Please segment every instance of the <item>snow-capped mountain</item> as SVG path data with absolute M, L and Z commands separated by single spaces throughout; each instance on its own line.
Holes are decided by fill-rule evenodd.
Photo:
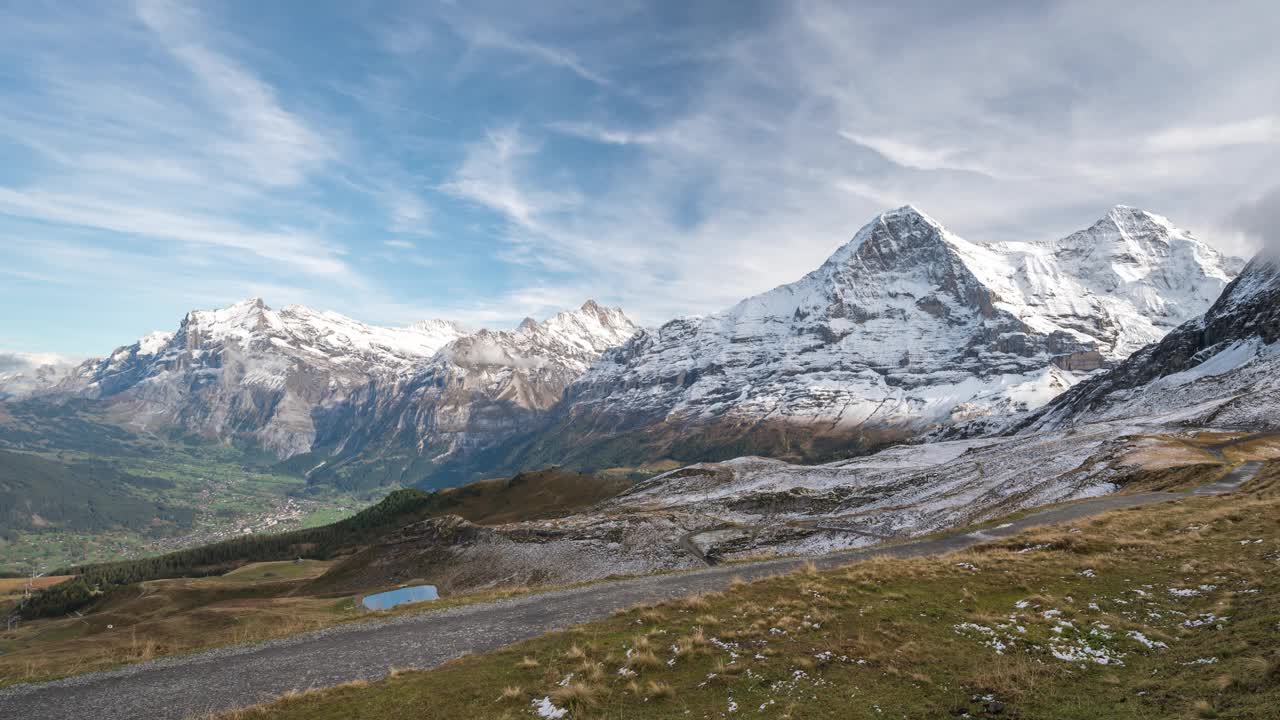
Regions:
M 54 353 L 25 353 L 0 351 L 0 400 L 25 397 L 50 388 L 61 382 L 76 365 L 74 361 Z
M 1155 424 L 1182 423 L 1203 427 L 1247 427 L 1255 430 L 1280 428 L 1280 260 L 1272 253 L 1256 257 L 1205 314 L 1178 327 L 1157 343 L 1146 347 L 1109 372 L 1089 379 L 1055 400 L 1025 424 L 1027 428 L 1041 430 L 1102 420 L 1131 419 Z
M 221 309 L 188 312 L 177 331 L 152 333 L 102 359 L 86 361 L 58 389 L 106 402 L 112 416 L 137 431 L 176 427 L 201 436 L 248 442 L 284 457 L 309 450 L 315 439 L 317 412 L 343 403 L 372 384 L 392 382 L 466 332 L 454 324 L 432 320 L 405 328 L 377 328 L 337 314 L 295 305 L 276 311 L 259 299 L 249 299 Z
M 852 455 L 929 433 L 969 435 L 1007 429 L 1090 374 L 1113 365 L 1206 310 L 1241 267 L 1158 215 L 1118 205 L 1091 227 L 1056 241 L 984 244 L 963 240 L 912 206 L 878 215 L 817 269 L 797 281 L 747 299 L 717 315 L 673 320 L 657 329 L 640 330 L 619 310 L 588 303 L 540 323 L 529 318 L 512 331 L 470 331 L 438 319 L 402 328 L 379 327 L 297 305 L 274 311 L 258 299 L 188 314 L 175 333 L 153 333 L 103 359 L 85 362 L 39 397 L 52 401 L 67 395 L 87 399 L 116 422 L 136 430 L 179 432 L 266 449 L 318 480 L 364 486 L 387 482 L 444 484 L 554 464 L 587 469 L 641 464 L 667 458 L 702 461 L 754 454 L 811 462 Z
M 353 453 L 378 438 L 377 431 L 423 430 L 410 445 L 438 455 L 441 442 L 424 427 L 385 427 L 387 417 L 403 423 L 415 417 L 444 416 L 467 427 L 471 401 L 484 401 L 492 414 L 494 407 L 541 411 L 556 402 L 565 387 L 606 348 L 625 339 L 635 329 L 620 310 L 602 308 L 593 302 L 539 324 L 529 319 L 514 332 L 468 331 L 454 323 L 435 319 L 400 328 L 375 327 L 337 314 L 295 305 L 276 311 L 257 298 L 220 309 L 188 312 L 176 333 L 156 332 L 99 360 L 85 361 L 57 386 L 58 392 L 99 401 L 111 418 L 135 430 L 177 429 L 200 436 L 250 444 L 285 458 L 314 451 L 321 453 Z M 436 407 L 444 394 L 452 400 L 446 407 Z
M 559 401 L 566 386 L 587 371 L 603 352 L 624 342 L 638 329 L 619 308 L 605 308 L 589 300 L 576 311 L 561 312 L 541 324 L 528 317 L 513 331 L 482 330 L 450 344 L 432 363 L 432 375 L 445 378 L 443 385 L 477 392 L 494 401 L 507 401 L 526 409 L 546 410 Z
M 418 472 L 439 475 L 431 482 L 441 484 L 466 480 L 496 463 L 489 455 L 504 455 L 513 444 L 544 425 L 547 412 L 561 401 L 565 388 L 591 366 L 603 352 L 626 341 L 638 329 L 619 308 L 605 308 L 590 300 L 577 310 L 562 312 L 541 323 L 528 318 L 511 331 L 482 330 L 448 344 L 404 382 L 352 406 L 331 434 L 322 434 L 316 445 L 326 449 L 323 472 L 347 474 L 391 473 L 381 481 L 416 482 Z
M 594 452 L 703 459 L 753 453 L 813 459 L 982 418 L 1002 417 L 1039 407 L 1092 371 L 1114 363 L 1210 306 L 1239 266 L 1160 216 L 1120 205 L 1088 229 L 1054 242 L 984 245 L 963 240 L 915 208 L 906 207 L 879 215 L 819 268 L 798 281 L 745 300 L 721 314 L 674 320 L 653 331 L 643 331 L 608 354 L 568 389 L 555 427 L 533 453 L 543 459 L 585 457 Z
M 1093 226 L 1053 242 L 996 244 L 993 248 L 1009 258 L 1017 288 L 1008 297 L 1020 297 L 1030 311 L 1020 315 L 1033 324 L 1042 316 L 1052 323 L 1042 326 L 1049 331 L 1062 328 L 1103 341 L 1100 350 L 1108 361 L 1122 360 L 1141 348 L 1160 339 L 1173 328 L 1204 311 L 1244 266 L 1243 259 L 1226 257 L 1161 216 L 1126 206 L 1116 206 Z

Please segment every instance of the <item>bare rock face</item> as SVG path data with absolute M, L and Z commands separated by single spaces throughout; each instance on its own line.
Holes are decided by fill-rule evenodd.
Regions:
M 981 245 L 961 239 L 913 207 L 904 207 L 877 217 L 817 269 L 800 280 L 746 300 L 716 315 L 674 320 L 656 330 L 644 330 L 611 352 L 569 387 L 553 428 L 529 452 L 544 460 L 576 457 L 581 465 L 605 465 L 665 455 L 692 460 L 763 454 L 802 460 L 830 458 L 834 447 L 856 452 L 940 428 L 991 418 L 1000 420 L 1041 406 L 1094 370 L 1111 366 L 1208 307 L 1239 267 L 1160 216 L 1119 206 L 1093 226 L 1059 241 Z

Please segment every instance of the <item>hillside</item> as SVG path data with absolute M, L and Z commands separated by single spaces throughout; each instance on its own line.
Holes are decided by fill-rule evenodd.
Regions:
M 400 528 L 431 518 L 458 517 L 477 523 L 529 521 L 562 516 L 618 494 L 628 485 L 622 481 L 596 480 L 589 476 L 549 470 L 432 493 L 411 489 L 395 491 L 376 504 L 346 519 L 324 526 L 274 534 L 258 534 L 142 559 L 87 565 L 58 570 L 52 574 L 77 576 L 69 582 L 41 592 L 21 610 L 26 617 L 57 616 L 92 605 L 102 593 L 137 583 L 160 579 L 219 575 L 254 562 L 291 560 L 297 558 L 330 559 L 382 544 Z M 387 584 L 385 580 L 367 586 Z
M 191 508 L 171 506 L 154 498 L 155 491 L 173 488 L 172 482 L 159 478 L 132 475 L 107 462 L 82 461 L 66 463 L 49 460 L 37 455 L 0 450 L 0 538 L 12 540 L 18 530 L 52 532 L 60 530 L 85 531 L 101 531 L 121 527 L 148 533 L 174 533 L 190 527 L 194 514 Z
M 1280 659 L 1274 640 L 1280 590 L 1273 568 L 1280 549 L 1280 531 L 1272 520 L 1280 511 L 1280 469 L 1273 464 L 1246 490 L 1222 497 L 1194 497 L 1029 531 L 957 555 L 910 560 L 874 560 L 827 572 L 808 571 L 736 586 L 719 593 L 624 610 L 614 616 L 422 672 L 400 671 L 383 680 L 295 694 L 265 706 L 222 716 L 239 720 L 273 720 L 362 717 L 397 718 L 636 718 L 764 716 L 798 718 L 957 717 L 1051 720 L 1188 717 L 1262 720 L 1280 703 Z

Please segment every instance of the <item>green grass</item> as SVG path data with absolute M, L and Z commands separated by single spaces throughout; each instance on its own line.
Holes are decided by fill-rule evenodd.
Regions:
M 48 570 L 54 567 L 144 556 L 224 539 L 248 527 L 255 532 L 274 532 L 327 522 L 352 513 L 377 498 L 308 486 L 302 475 L 261 452 L 197 439 L 132 433 L 95 411 L 91 403 L 73 401 L 51 405 L 34 402 L 5 403 L 0 409 L 0 571 Z
M 16 471 L 24 471 L 33 461 L 59 478 L 70 468 L 84 468 L 91 458 L 99 468 L 110 469 L 89 479 L 111 484 L 109 495 L 94 489 L 82 472 L 66 482 L 40 484 L 44 492 L 77 500 L 85 509 L 75 505 L 45 519 L 50 523 L 36 528 L 26 517 L 20 522 L 0 522 L 0 569 L 27 571 L 153 555 L 179 548 L 205 544 L 241 534 L 246 526 L 256 532 L 277 532 L 322 525 L 350 516 L 369 501 L 344 494 L 308 492 L 304 479 L 276 472 L 238 449 L 207 445 L 162 445 L 144 456 L 128 453 L 109 457 L 66 450 L 40 455 L 0 452 L 0 472 L 8 459 L 17 458 L 25 462 L 7 464 Z M 102 513 L 104 497 L 115 498 L 115 513 Z
M 330 567 L 330 562 L 314 560 L 295 560 L 293 561 L 281 561 L 252 563 L 213 579 L 225 582 L 251 582 L 307 579 L 317 577 Z
M 307 515 L 300 524 L 300 528 L 304 529 L 318 527 L 337 522 L 350 516 L 355 513 L 352 509 L 344 507 L 326 507 L 315 511 Z
M 805 572 L 735 587 L 725 593 L 643 608 L 423 672 L 403 672 L 380 682 L 293 695 L 271 705 L 234 714 L 246 718 L 527 718 L 542 697 L 576 718 L 880 718 L 1005 717 L 1061 720 L 1103 718 L 1273 718 L 1280 701 L 1280 500 L 1268 483 L 1280 475 L 1274 468 L 1258 489 L 1225 497 L 1198 497 L 1037 530 L 944 559 L 875 560 L 832 572 Z M 1085 650 L 1109 663 L 1059 659 Z

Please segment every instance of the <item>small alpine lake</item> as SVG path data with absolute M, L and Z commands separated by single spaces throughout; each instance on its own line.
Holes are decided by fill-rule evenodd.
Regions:
M 367 596 L 362 599 L 361 603 L 364 608 L 371 611 L 386 610 L 400 605 L 435 600 L 440 597 L 435 585 L 422 585 L 400 588 Z

